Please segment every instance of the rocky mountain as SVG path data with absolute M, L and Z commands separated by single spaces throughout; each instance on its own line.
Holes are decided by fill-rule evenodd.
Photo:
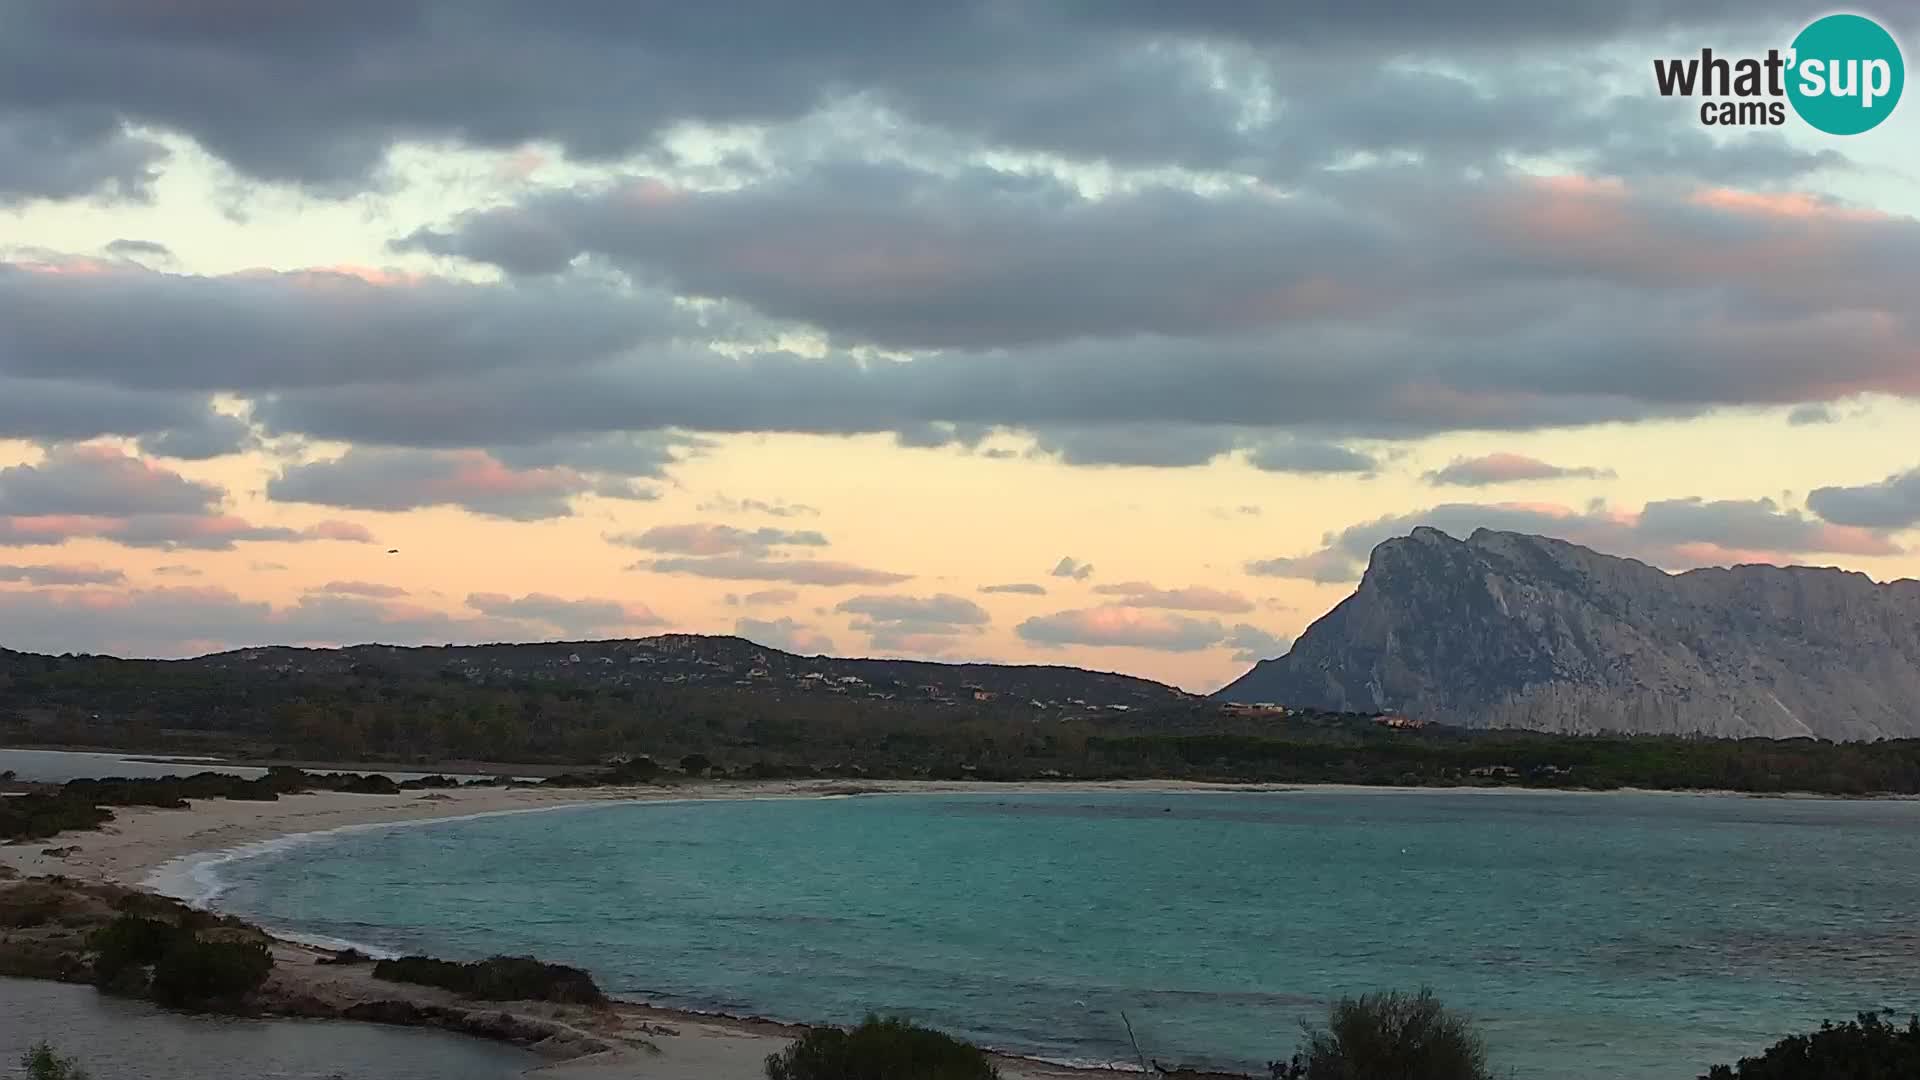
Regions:
M 1673 573 L 1550 538 L 1480 529 L 1463 542 L 1429 527 L 1378 545 L 1357 591 L 1307 629 L 1287 655 L 1261 663 L 1214 696 L 1222 699 L 1331 709 L 1391 711 L 1445 723 L 1567 732 L 1608 731 L 1853 739 L 1920 735 L 1920 580 L 1878 584 L 1863 574 L 1831 569 L 1751 565 Z

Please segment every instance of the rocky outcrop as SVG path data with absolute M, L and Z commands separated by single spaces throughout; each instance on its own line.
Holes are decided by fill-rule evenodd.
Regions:
M 1567 732 L 1607 731 L 1844 739 L 1920 736 L 1920 581 L 1877 584 L 1865 575 L 1828 568 L 1747 566 L 1695 570 L 1676 575 L 1551 538 L 1480 529 L 1463 542 L 1432 528 L 1377 546 L 1357 591 L 1310 627 L 1286 656 L 1262 663 L 1215 695 L 1223 699 L 1353 711 L 1393 711 L 1445 723 Z

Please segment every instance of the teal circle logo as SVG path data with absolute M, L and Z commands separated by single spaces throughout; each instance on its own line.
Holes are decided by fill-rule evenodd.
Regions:
M 1801 118 L 1816 129 L 1834 135 L 1855 135 L 1874 129 L 1892 113 L 1900 98 L 1904 84 L 1904 62 L 1899 46 L 1891 34 L 1873 20 L 1855 14 L 1834 14 L 1818 19 L 1803 29 L 1793 42 L 1793 68 L 1788 87 L 1789 100 Z

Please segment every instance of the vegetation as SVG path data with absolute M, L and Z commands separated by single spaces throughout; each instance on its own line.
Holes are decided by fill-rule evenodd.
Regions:
M 368 794 L 393 794 L 408 790 L 454 786 L 458 783 L 440 775 L 397 783 L 387 776 L 340 773 L 311 773 L 291 768 L 273 768 L 256 781 L 206 770 L 186 777 L 77 779 L 60 786 L 0 799 L 0 840 L 41 839 L 63 832 L 97 829 L 113 818 L 109 806 L 134 806 L 179 809 L 189 806 L 189 800 L 222 798 L 235 800 L 276 801 L 281 795 L 307 791 L 326 790 Z
M 52 1046 L 44 1041 L 33 1046 L 20 1060 L 20 1064 L 29 1080 L 89 1080 L 89 1074 L 82 1069 L 75 1058 L 60 1056 Z
M 94 935 L 94 979 L 100 988 L 125 995 L 149 997 L 162 1005 L 192 1009 L 234 1009 L 263 983 L 271 972 L 273 961 L 264 940 L 257 934 L 218 936 L 210 932 L 206 937 L 193 927 L 132 914 L 122 915 Z
M 1417 993 L 1389 992 L 1342 999 L 1332 1007 L 1326 1027 L 1307 1026 L 1305 1048 L 1288 1063 L 1275 1063 L 1271 1068 L 1272 1080 L 1490 1080 L 1485 1044 L 1466 1017 L 1446 1008 L 1428 989 Z
M 903 1019 L 870 1016 L 856 1028 L 823 1027 L 810 1029 L 779 1053 L 770 1056 L 765 1063 L 768 1080 L 997 1080 L 999 1072 L 984 1052 L 966 1043 Z
M 419 956 L 377 961 L 372 971 L 375 978 L 439 987 L 479 1000 L 520 1001 L 543 1001 L 578 1004 L 602 1004 L 606 999 L 589 974 L 578 968 L 542 962 L 530 957 L 497 956 L 484 961 L 464 964 Z
M 1871 1013 L 1861 1013 L 1856 1020 L 1836 1025 L 1827 1022 L 1814 1034 L 1791 1036 L 1777 1043 L 1757 1057 L 1743 1059 L 1733 1066 L 1715 1065 L 1700 1080 L 1897 1080 L 1920 1076 L 1920 1016 L 1911 1017 L 1904 1028 Z
M 657 781 L 669 773 L 657 762 L 676 762 L 684 774 L 748 779 L 798 777 L 979 779 L 1168 778 L 1253 782 L 1683 788 L 1838 794 L 1920 793 L 1920 738 L 1867 743 L 1660 736 L 1572 736 L 1449 728 L 1387 729 L 1363 715 L 1305 712 L 1235 715 L 1204 699 L 1144 694 L 1126 711 L 997 695 L 934 702 L 902 689 L 888 697 L 655 681 L 591 682 L 588 675 L 505 675 L 474 681 L 471 669 L 435 668 L 437 650 L 398 650 L 382 661 L 303 652 L 304 662 L 337 664 L 327 672 L 0 653 L 0 743 L 97 745 L 179 752 L 249 753 L 271 759 L 513 762 L 569 769 L 554 786 Z M 272 798 L 291 790 L 282 779 L 226 781 L 213 793 L 127 787 L 125 781 L 6 799 L 0 806 L 0 838 L 39 837 L 104 821 L 98 805 L 174 805 L 186 797 Z M 347 790 L 389 790 L 390 780 L 336 778 L 325 783 Z M 533 656 L 541 646 L 501 646 Z

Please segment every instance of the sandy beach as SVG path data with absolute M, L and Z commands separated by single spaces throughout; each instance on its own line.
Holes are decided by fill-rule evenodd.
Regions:
M 376 824 L 461 818 L 479 814 L 529 812 L 604 802 L 747 798 L 812 798 L 851 794 L 1114 790 L 1192 791 L 1282 790 L 1286 788 L 1133 781 L 1020 785 L 974 782 L 920 782 L 777 781 L 742 784 L 617 787 L 592 789 L 474 788 L 382 795 L 311 793 L 285 796 L 274 802 L 203 800 L 184 810 L 115 807 L 114 820 L 98 832 L 66 833 L 49 841 L 0 846 L 0 863 L 25 876 L 57 874 L 83 880 L 180 892 L 185 868 L 199 858 L 294 834 Z M 706 1016 L 622 1002 L 589 1019 L 534 1008 L 526 1014 L 616 1048 L 561 1060 L 528 1074 L 546 1079 L 755 1080 L 764 1075 L 764 1059 L 791 1039 L 798 1029 L 773 1022 Z M 394 993 L 390 985 L 374 983 L 364 969 L 317 965 L 322 951 L 291 941 L 277 947 L 278 977 L 295 979 L 318 994 L 367 1000 Z M 999 1060 L 1003 1075 L 1020 1080 L 1062 1080 L 1090 1073 L 1008 1056 Z

